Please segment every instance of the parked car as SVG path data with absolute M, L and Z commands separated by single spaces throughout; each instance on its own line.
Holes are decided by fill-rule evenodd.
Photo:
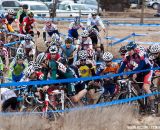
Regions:
M 1 4 L 0 7 L 0 14 L 5 14 L 5 12 L 6 12 L 2 6 Z
M 154 9 L 158 9 L 158 4 L 160 4 L 160 0 L 146 0 L 146 4 L 148 7 L 152 7 Z
M 96 11 L 98 10 L 98 4 L 97 0 L 80 0 L 78 1 L 77 2 L 77 3 L 84 4 L 89 8 Z M 101 11 L 102 11 L 101 7 L 100 10 Z
M 48 7 L 42 2 L 32 1 L 23 1 L 19 3 L 23 4 L 21 5 L 26 4 L 28 5 L 28 9 L 33 12 L 36 17 L 49 17 L 50 16 Z
M 1 0 L 0 2 L 2 6 L 5 10 L 11 9 L 11 8 L 15 10 L 16 11 L 18 11 L 21 7 L 21 5 L 19 1 L 17 0 Z
M 79 15 L 80 11 L 81 13 L 81 15 L 87 15 L 93 12 L 94 12 L 96 11 L 92 10 L 86 6 L 82 4 L 71 3 L 69 4 L 59 4 L 57 9 L 56 12 L 56 16 L 61 17 L 70 17 L 74 16 L 72 17 Z

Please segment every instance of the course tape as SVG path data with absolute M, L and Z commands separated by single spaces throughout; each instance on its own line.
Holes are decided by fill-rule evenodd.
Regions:
M 101 76 L 86 77 L 82 78 L 71 78 L 65 79 L 51 80 L 35 81 L 24 82 L 20 82 L 6 83 L 0 84 L 0 88 L 11 86 L 16 86 L 31 85 L 46 85 L 60 83 L 71 83 L 81 81 L 97 80 L 98 79 L 110 78 L 117 77 L 125 75 L 129 75 L 137 73 L 146 72 L 152 70 L 156 70 L 160 69 L 160 67 L 156 67 L 156 68 L 149 69 L 137 71 L 125 72 L 118 74 L 108 74 Z
M 137 44 L 142 44 L 149 45 L 156 44 L 160 44 L 160 42 L 144 42 L 136 41 Z M 115 37 L 111 36 L 109 36 L 111 37 L 106 37 L 106 39 L 111 40 L 120 41 L 122 39 L 118 38 Z M 125 42 L 130 42 L 134 40 L 127 40 L 126 38 Z M 110 44 L 109 43 L 109 46 L 112 46 L 114 45 Z M 107 45 L 105 44 L 104 46 L 108 46 L 108 45 Z M 141 34 L 141 36 L 142 36 L 142 35 Z M 120 43 L 120 42 L 119 41 L 119 43 Z M 117 44 L 118 44 L 118 43 L 117 42 Z
M 84 110 L 89 109 L 93 109 L 105 107 L 116 105 L 118 105 L 126 103 L 135 101 L 151 96 L 160 94 L 160 92 L 152 92 L 154 93 L 138 96 L 130 98 L 122 99 L 118 100 L 114 100 L 110 102 L 107 102 L 96 104 L 84 106 L 83 107 L 73 108 L 62 110 L 49 111 L 47 112 L 58 113 L 70 112 Z M 42 114 L 45 112 L 11 112 L 7 113 L 0 113 L 1 116 L 11 115 L 15 114 L 13 115 L 23 115 L 38 114 Z
M 5 44 L 3 45 L 7 47 L 13 45 L 14 45 L 21 42 L 22 41 L 14 41 L 16 42 L 12 42 Z

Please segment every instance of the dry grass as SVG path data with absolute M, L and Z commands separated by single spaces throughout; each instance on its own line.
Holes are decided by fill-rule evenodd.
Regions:
M 55 122 L 50 122 L 37 116 L 32 115 L 28 116 L 19 116 L 21 115 L 15 116 L 1 116 L 0 119 L 0 130 L 123 130 L 127 129 L 128 124 L 133 124 L 134 122 L 137 124 L 142 122 L 136 120 L 138 116 L 137 115 L 130 106 L 114 106 L 112 107 L 106 108 L 94 109 L 84 110 L 71 112 L 67 114 L 64 115 L 64 117 Z M 152 117 L 152 121 L 152 122 L 156 123 L 155 122 Z M 144 123 L 148 123 L 146 119 Z

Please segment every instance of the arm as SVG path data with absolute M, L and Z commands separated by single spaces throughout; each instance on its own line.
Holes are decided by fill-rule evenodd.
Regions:
M 124 70 L 127 64 L 126 62 L 123 62 L 118 71 L 118 73 L 122 73 Z

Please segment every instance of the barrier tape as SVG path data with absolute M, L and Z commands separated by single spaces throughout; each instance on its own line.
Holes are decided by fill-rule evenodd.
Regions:
M 11 86 L 16 86 L 31 85 L 46 85 L 60 83 L 71 83 L 81 81 L 85 81 L 94 80 L 106 78 L 117 77 L 125 75 L 129 75 L 137 73 L 146 72 L 152 70 L 156 70 L 160 69 L 160 67 L 156 67 L 156 68 L 149 69 L 137 71 L 126 72 L 118 74 L 108 74 L 101 76 L 86 77 L 82 78 L 73 78 L 63 79 L 51 80 L 35 81 L 24 82 L 20 82 L 6 83 L 0 84 L 0 88 Z
M 13 45 L 14 45 L 21 42 L 22 41 L 14 41 L 16 42 L 12 42 L 5 44 L 3 45 L 7 47 Z
M 68 112 L 77 111 L 89 109 L 95 109 L 101 107 L 106 107 L 116 105 L 122 104 L 135 101 L 151 96 L 160 94 L 160 92 L 152 92 L 154 93 L 138 96 L 134 97 L 125 99 L 116 100 L 110 101 L 112 102 L 107 102 L 96 104 L 84 106 L 83 107 L 73 108 L 62 110 L 49 111 L 47 112 L 57 113 L 61 113 Z M 3 116 L 9 115 L 13 115 L 11 114 L 17 115 L 32 114 L 42 114 L 45 112 L 16 112 L 2 113 L 1 111 L 0 115 L 2 116 L 5 115 Z

